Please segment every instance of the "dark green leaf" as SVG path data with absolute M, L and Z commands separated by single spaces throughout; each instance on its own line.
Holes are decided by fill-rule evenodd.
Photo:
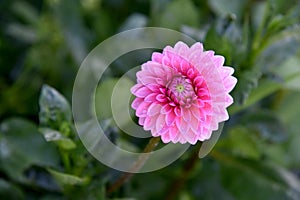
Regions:
M 97 116 L 101 119 L 107 119 L 112 117 L 111 101 L 111 97 L 113 92 L 113 90 L 118 80 L 116 79 L 110 79 L 103 81 L 97 88 L 95 98 L 95 104 Z
M 9 24 L 6 28 L 6 32 L 11 36 L 26 43 L 32 43 L 36 41 L 37 39 L 37 35 L 34 29 L 31 27 L 27 25 L 18 24 L 16 23 L 12 23 L 14 24 Z
M 80 15 L 80 0 L 74 0 L 72 1 L 65 1 L 67 2 L 59 1 L 49 1 L 54 10 L 55 16 L 54 16 L 59 23 L 70 51 L 75 61 L 79 64 L 81 63 L 87 54 L 87 47 L 89 39 L 89 32 L 83 24 L 83 19 Z
M 292 56 L 294 57 L 291 57 L 283 63 L 278 68 L 274 68 L 270 71 L 275 74 L 281 78 L 285 81 L 283 87 L 286 88 L 300 91 L 300 69 L 299 65 L 300 61 L 300 58 L 296 56 Z
M 20 17 L 27 22 L 32 25 L 36 24 L 38 21 L 38 17 L 39 17 L 37 12 L 31 4 L 25 1 L 17 1 L 13 4 L 12 8 L 15 13 Z
M 275 114 L 274 112 L 261 110 L 259 111 L 251 112 L 247 115 L 241 119 L 242 123 L 243 124 L 247 127 L 248 131 L 252 131 L 258 134 L 260 138 L 272 143 L 277 142 L 282 142 L 287 139 L 287 137 L 285 129 L 282 123 L 279 119 Z
M 236 65 L 240 63 L 245 56 L 246 48 L 246 44 L 242 41 L 242 37 L 243 37 L 241 28 L 238 26 L 234 17 L 229 15 L 223 18 L 218 19 L 209 29 L 205 36 L 204 45 L 205 49 L 212 50 L 221 55 L 225 57 L 225 65 Z
M 289 200 L 296 200 L 300 198 L 300 191 L 299 187 L 300 183 L 298 179 L 295 175 L 283 168 L 279 166 L 272 163 L 266 162 L 259 162 L 247 159 L 240 159 L 227 156 L 218 153 L 214 155 L 224 164 L 222 167 L 222 179 L 224 187 L 228 189 L 237 199 L 245 200 L 260 199 L 269 199 L 280 200 L 284 199 Z
M 197 26 L 198 24 L 199 16 L 195 7 L 192 1 L 188 0 L 176 0 L 170 2 L 163 11 L 154 13 L 155 25 L 157 26 L 169 28 L 179 30 L 184 25 Z
M 250 72 L 248 79 L 239 79 L 240 81 L 237 86 L 233 93 L 234 98 L 238 104 L 232 105 L 229 109 L 229 113 L 233 114 L 242 110 L 254 104 L 278 90 L 282 87 L 282 83 L 267 79 L 263 79 L 258 82 L 253 75 L 252 80 L 251 79 L 251 74 Z M 258 88 L 257 86 L 258 83 Z
M 251 70 L 248 70 L 243 72 L 238 78 L 238 82 L 236 87 L 233 91 L 232 94 L 234 99 L 237 104 L 241 105 L 246 104 L 246 100 L 247 100 L 253 88 L 257 87 L 259 78 L 260 78 L 262 74 L 259 70 L 255 69 Z
M 121 31 L 129 30 L 134 28 L 138 28 L 145 27 L 147 25 L 148 19 L 145 15 L 139 14 L 133 14 L 127 18 L 125 22 L 121 25 L 120 30 Z
M 232 151 L 232 154 L 246 158 L 259 159 L 261 155 L 261 150 L 259 147 L 259 142 L 253 133 L 248 129 L 242 126 L 238 126 L 236 127 L 231 129 L 228 136 L 223 140 L 220 141 L 219 147 L 225 147 L 231 151 Z
M 241 18 L 243 14 L 244 7 L 246 6 L 247 2 L 247 0 L 232 1 L 230 0 L 210 0 L 208 2 L 213 11 L 217 14 L 223 17 L 229 14 L 234 14 L 239 18 Z
M 105 196 L 105 184 L 107 180 L 106 179 L 108 178 L 104 177 L 102 177 L 98 179 L 94 179 L 94 181 L 88 184 L 87 187 L 78 187 L 78 190 L 77 188 L 76 193 L 71 194 L 70 197 L 72 199 L 78 199 L 78 200 L 82 199 L 93 200 L 102 200 L 107 199 Z
M 287 128 L 288 134 L 289 136 L 288 141 L 288 145 L 287 147 L 283 149 L 284 153 L 283 157 L 281 157 L 285 159 L 283 161 L 287 164 L 294 166 L 298 169 L 299 168 L 300 160 L 299 148 L 300 140 L 300 136 L 299 132 L 300 128 L 299 118 L 300 108 L 299 104 L 300 100 L 300 92 L 291 90 L 292 91 L 287 91 L 285 92 L 285 96 L 283 98 L 280 102 L 276 111 L 277 114 Z
M 0 178 L 0 199 L 19 200 L 25 199 L 24 198 L 24 196 L 21 190 L 16 186 L 8 182 L 3 179 Z
M 58 159 L 57 155 L 58 153 L 55 147 L 49 143 L 47 143 L 38 131 L 36 126 L 27 120 L 15 118 L 4 121 L 0 124 L 0 167 L 11 177 L 15 179 L 20 181 L 24 180 L 23 173 L 27 168 L 33 165 L 46 166 L 58 166 Z
M 265 46 L 264 50 L 260 54 L 257 59 L 256 64 L 258 68 L 265 72 L 270 70 L 271 68 L 275 68 L 279 66 L 288 58 L 292 56 L 300 50 L 300 28 L 297 28 L 297 27 L 290 30 L 285 30 L 270 39 Z

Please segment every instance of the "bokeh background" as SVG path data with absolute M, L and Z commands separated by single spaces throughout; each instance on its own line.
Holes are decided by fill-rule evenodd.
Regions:
M 41 199 L 45 200 L 68 199 L 175 199 L 189 200 L 200 199 L 211 200 L 215 199 L 228 200 L 267 200 L 300 199 L 300 36 L 300 2 L 296 0 L 126 0 L 43 0 L 39 1 L 27 0 L 0 0 L 0 199 Z M 179 31 L 204 44 L 205 49 L 210 49 L 226 57 L 226 65 L 234 67 L 238 83 L 232 94 L 236 102 L 229 108 L 230 120 L 226 122 L 221 138 L 209 156 L 202 159 L 195 157 L 200 145 L 193 146 L 178 160 L 171 165 L 158 171 L 144 174 L 137 174 L 112 193 L 105 192 L 123 174 L 105 166 L 92 157 L 83 146 L 74 129 L 70 106 L 73 85 L 77 71 L 82 61 L 95 46 L 109 37 L 124 30 L 146 26 L 163 27 Z M 148 140 L 125 136 L 111 120 L 110 97 L 111 91 L 120 76 L 127 72 L 130 68 L 150 59 L 152 50 L 142 50 L 121 57 L 113 63 L 99 83 L 96 96 L 100 124 L 107 126 L 106 133 L 112 141 L 133 151 L 141 152 Z

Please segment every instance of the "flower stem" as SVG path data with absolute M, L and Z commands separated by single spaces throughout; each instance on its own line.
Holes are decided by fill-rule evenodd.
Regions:
M 166 198 L 163 198 L 167 200 L 171 200 L 175 199 L 182 188 L 184 186 L 190 175 L 193 170 L 198 162 L 199 161 L 198 152 L 201 146 L 199 148 L 198 144 L 197 146 L 195 146 L 193 151 L 188 159 L 184 165 L 183 168 L 181 175 L 175 180 L 172 183 L 167 191 L 169 191 L 165 194 L 167 194 Z
M 107 194 L 111 194 L 112 193 L 118 189 L 133 176 L 135 172 L 138 172 L 141 167 L 142 167 L 149 157 L 150 154 L 141 154 L 141 155 L 137 160 L 132 166 L 130 169 L 131 173 L 125 172 L 127 173 L 123 173 L 119 179 L 107 189 Z M 148 153 L 152 151 L 158 144 L 160 140 L 160 137 L 154 137 L 150 139 L 147 145 L 143 151 L 143 153 Z

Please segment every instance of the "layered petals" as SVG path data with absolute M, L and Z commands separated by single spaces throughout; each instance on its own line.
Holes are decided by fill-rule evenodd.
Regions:
M 137 84 L 131 88 L 131 93 L 137 97 L 132 103 L 132 108 L 136 110 L 136 114 L 139 118 L 139 123 L 145 130 L 149 130 L 154 137 L 160 136 L 163 143 L 187 143 L 194 144 L 198 141 L 203 141 L 209 139 L 213 131 L 218 129 L 218 124 L 223 121 L 228 120 L 229 117 L 226 109 L 233 103 L 233 99 L 229 93 L 235 86 L 237 82 L 236 78 L 232 76 L 234 69 L 227 66 L 223 66 L 225 60 L 223 56 L 215 55 L 213 51 L 204 51 L 202 43 L 196 43 L 189 48 L 184 42 L 177 42 L 174 47 L 169 46 L 165 47 L 162 53 L 152 53 L 152 60 L 143 64 L 141 71 L 137 72 Z

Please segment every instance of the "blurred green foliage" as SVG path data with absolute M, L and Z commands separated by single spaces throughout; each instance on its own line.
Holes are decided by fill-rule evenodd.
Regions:
M 55 0 L 27 1 L 23 0 L 0 1 L 0 126 L 0 199 L 138 199 L 163 199 L 171 193 L 175 193 L 175 199 L 265 200 L 300 199 L 300 156 L 299 152 L 300 136 L 299 131 L 300 101 L 300 3 L 296 0 L 214 0 L 77 0 L 69 1 Z M 171 165 L 159 171 L 136 175 L 113 194 L 108 195 L 104 190 L 120 176 L 120 172 L 112 170 L 95 160 L 85 149 L 75 131 L 69 103 L 76 74 L 81 63 L 90 50 L 108 37 L 125 30 L 145 26 L 165 27 L 180 31 L 203 43 L 206 49 L 212 49 L 226 58 L 226 64 L 235 68 L 235 75 L 238 79 L 238 84 L 232 93 L 236 103 L 229 108 L 231 118 L 226 124 L 220 140 L 208 157 L 197 161 L 189 173 L 185 172 L 184 164 L 193 151 L 187 151 L 184 156 Z M 112 113 L 108 104 L 112 86 L 120 76 L 132 67 L 150 58 L 149 51 L 142 51 L 118 59 L 105 73 L 104 80 L 100 83 L 96 97 L 100 103 L 96 110 L 106 117 L 99 122 L 107 125 L 106 133 L 118 144 L 124 143 L 132 145 L 132 149 L 142 149 L 146 142 L 133 140 L 128 137 L 120 137 L 120 131 L 114 123 L 106 123 Z M 171 187 L 176 178 L 186 175 L 188 179 L 180 190 L 174 191 Z M 127 66 L 123 63 L 136 64 Z

